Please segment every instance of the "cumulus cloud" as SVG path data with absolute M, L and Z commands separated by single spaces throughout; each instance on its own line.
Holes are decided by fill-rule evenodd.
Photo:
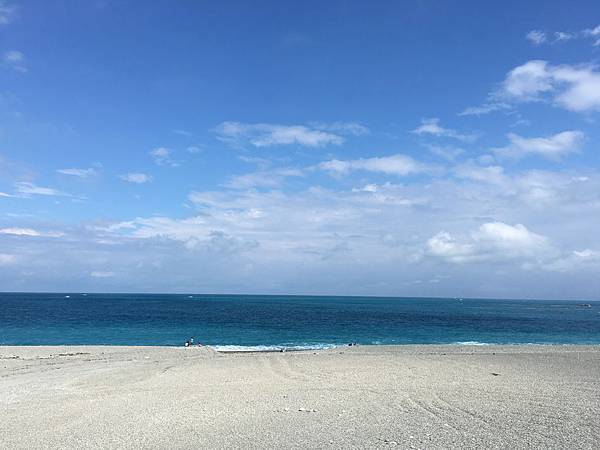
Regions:
M 495 154 L 502 157 L 519 158 L 529 155 L 536 155 L 551 159 L 557 160 L 566 155 L 579 151 L 582 146 L 585 139 L 584 133 L 580 131 L 565 131 L 549 136 L 545 137 L 525 138 L 514 133 L 509 133 L 507 136 L 510 142 L 508 146 L 500 148 L 493 149 Z
M 152 181 L 152 176 L 147 174 L 143 173 L 132 172 L 132 173 L 123 174 L 119 176 L 120 179 L 131 183 L 142 184 Z
M 275 146 L 290 145 L 294 144 L 309 147 L 321 147 L 329 145 L 341 145 L 344 141 L 343 136 L 315 128 L 302 125 L 283 125 L 262 123 L 254 124 L 246 124 L 238 122 L 222 122 L 215 130 L 218 139 L 236 147 L 240 147 L 248 143 L 256 148 Z
M 66 169 L 58 169 L 57 172 L 61 174 L 66 175 L 73 176 L 81 178 L 88 178 L 97 175 L 97 170 L 93 168 L 68 168 Z
M 429 239 L 426 243 L 427 251 L 432 255 L 443 258 L 450 262 L 459 263 L 488 260 L 518 258 L 522 257 L 533 258 L 545 256 L 549 250 L 548 241 L 546 237 L 530 231 L 522 224 L 511 225 L 501 222 L 489 222 L 481 225 L 478 229 L 463 237 L 456 237 L 446 232 L 440 232 Z
M 533 60 L 515 68 L 509 72 L 503 84 L 501 94 L 510 100 L 523 102 L 547 100 L 560 107 L 577 112 L 587 112 L 600 110 L 600 74 L 593 66 L 585 65 L 578 66 L 568 65 L 552 66 L 545 61 Z
M 499 89 L 489 94 L 489 101 L 480 106 L 465 109 L 458 115 L 481 115 L 496 111 L 511 109 L 514 104 L 529 102 L 546 102 L 567 110 L 580 113 L 588 113 L 600 110 L 600 75 L 595 66 L 587 64 L 577 65 L 552 65 L 542 60 L 532 60 L 511 70 L 506 76 Z
M 158 147 L 149 152 L 156 165 L 163 166 L 177 167 L 179 164 L 172 159 L 172 155 L 173 151 L 171 149 L 164 147 Z
M 472 134 L 463 134 L 451 129 L 442 127 L 438 118 L 432 118 L 430 119 L 423 119 L 421 125 L 412 131 L 414 133 L 418 135 L 430 135 L 438 137 L 447 137 L 457 139 L 466 142 L 471 142 L 476 139 L 476 135 Z
M 433 172 L 434 168 L 425 164 L 419 162 L 407 155 L 399 154 L 384 157 L 364 158 L 352 160 L 339 160 L 335 159 L 323 162 L 318 165 L 320 169 L 336 175 L 344 175 L 357 170 L 376 172 L 393 175 L 404 176 L 413 174 Z

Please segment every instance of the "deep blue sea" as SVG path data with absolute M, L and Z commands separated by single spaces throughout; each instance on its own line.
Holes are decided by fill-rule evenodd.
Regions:
M 109 345 L 181 345 L 191 336 L 199 343 L 218 346 L 222 349 L 235 349 L 241 347 L 261 349 L 276 347 L 316 348 L 348 343 L 371 344 L 531 343 L 542 344 L 600 344 L 600 302 L 463 299 L 437 298 L 318 297 L 302 296 L 99 294 L 42 294 L 0 293 L 0 345 L 65 345 L 86 344 Z

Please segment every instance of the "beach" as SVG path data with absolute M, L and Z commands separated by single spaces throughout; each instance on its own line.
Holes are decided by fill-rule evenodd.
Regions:
M 594 448 L 600 447 L 600 346 L 522 346 L 412 345 L 339 347 L 320 351 L 241 353 L 218 353 L 209 347 L 120 347 L 116 346 L 0 347 L 0 441 L 6 449 L 123 448 L 139 449 L 162 448 L 178 449 L 197 448 L 396 448 L 415 449 L 472 448 Z

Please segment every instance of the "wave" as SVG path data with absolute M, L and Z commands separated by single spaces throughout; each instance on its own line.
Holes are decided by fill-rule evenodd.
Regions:
M 322 350 L 334 348 L 337 346 L 333 344 L 308 344 L 304 345 L 260 345 L 252 346 L 230 345 L 214 345 L 209 346 L 218 352 L 228 353 L 226 352 L 270 352 L 291 351 L 314 350 Z
M 453 342 L 449 344 L 452 345 L 463 345 L 478 346 L 495 345 L 491 343 L 490 343 L 475 341 L 460 341 L 456 342 Z

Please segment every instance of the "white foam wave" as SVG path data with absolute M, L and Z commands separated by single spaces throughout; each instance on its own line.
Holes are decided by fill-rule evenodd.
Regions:
M 454 345 L 462 345 L 479 346 L 492 345 L 494 344 L 476 341 L 460 341 L 458 342 L 451 343 Z

